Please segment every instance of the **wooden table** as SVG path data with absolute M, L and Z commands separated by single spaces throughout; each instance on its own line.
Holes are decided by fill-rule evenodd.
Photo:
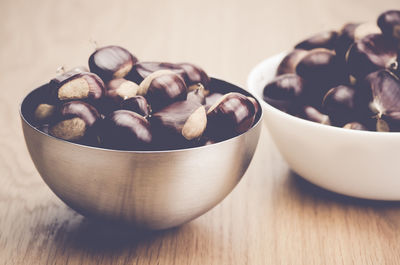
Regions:
M 0 3 L 0 244 L 0 264 L 326 264 L 400 264 L 400 203 L 366 201 L 340 196 L 313 186 L 292 173 L 282 159 L 264 127 L 256 154 L 244 178 L 236 188 L 222 203 L 200 218 L 179 228 L 147 235 L 132 234 L 125 230 L 93 223 L 68 208 L 46 186 L 33 166 L 24 143 L 18 112 L 19 103 L 26 93 L 53 77 L 57 68 L 62 65 L 69 67 L 85 64 L 93 48 L 90 40 L 95 40 L 99 45 L 118 44 L 127 47 L 142 60 L 189 61 L 201 65 L 212 75 L 244 86 L 247 75 L 253 66 L 264 58 L 291 47 L 299 40 L 321 30 L 341 27 L 344 22 L 375 20 L 379 13 L 390 8 L 400 9 L 399 0 L 378 1 L 372 0 L 344 1 L 237 1 L 127 1 L 38 1 L 4 0 Z

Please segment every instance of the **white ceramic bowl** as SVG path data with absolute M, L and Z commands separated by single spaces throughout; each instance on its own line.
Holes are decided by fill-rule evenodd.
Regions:
M 248 88 L 250 92 L 258 97 L 264 110 L 264 120 L 276 145 L 292 170 L 309 181 L 328 190 L 347 195 L 361 198 L 381 200 L 400 200 L 400 133 L 391 133 L 350 130 L 316 123 L 301 119 L 285 113 L 273 107 L 262 100 L 263 87 L 274 77 L 278 65 L 286 53 L 281 53 L 263 61 L 252 70 L 248 78 Z

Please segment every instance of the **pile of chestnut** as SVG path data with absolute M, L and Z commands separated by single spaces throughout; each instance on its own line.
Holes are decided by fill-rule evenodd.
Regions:
M 341 30 L 323 32 L 313 36 L 297 44 L 291 52 L 283 59 L 278 67 L 276 77 L 263 89 L 263 97 L 266 102 L 290 114 L 312 121 L 335 126 L 359 130 L 384 131 L 400 131 L 400 10 L 391 10 L 383 13 L 379 16 L 376 23 L 349 23 L 344 25 Z
M 89 58 L 89 70 L 85 67 L 77 67 L 58 75 L 45 86 L 41 102 L 37 102 L 33 116 L 35 126 L 42 131 L 55 137 L 74 142 L 88 145 L 123 150 L 161 150 L 185 148 L 211 144 L 230 138 L 245 132 L 253 125 L 258 109 L 258 104 L 255 99 L 236 92 L 222 94 L 215 88 L 210 85 L 210 78 L 201 68 L 189 63 L 176 64 L 157 62 L 141 62 L 127 50 L 119 46 L 106 46 L 96 50 Z

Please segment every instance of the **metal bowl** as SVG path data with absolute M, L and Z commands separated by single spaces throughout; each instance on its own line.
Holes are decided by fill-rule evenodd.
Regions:
M 240 180 L 248 167 L 256 148 L 260 134 L 262 110 L 258 115 L 252 129 L 238 136 L 212 145 L 186 149 L 163 151 L 122 151 L 92 147 L 69 142 L 45 134 L 32 125 L 32 114 L 42 92 L 47 86 L 43 86 L 34 90 L 26 96 L 21 105 L 20 113 L 25 140 L 32 159 L 40 175 L 55 194 L 68 205 L 83 215 L 131 224 L 148 229 L 164 229 L 180 225 L 202 215 L 224 199 Z M 212 79 L 210 86 L 220 92 L 236 91 L 251 96 L 248 92 L 238 87 L 218 79 Z

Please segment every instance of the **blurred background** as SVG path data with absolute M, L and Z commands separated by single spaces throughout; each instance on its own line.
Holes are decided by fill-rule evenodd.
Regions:
M 157 1 L 153 0 L 139 1 L 104 1 L 83 1 L 79 0 L 63 1 L 39 0 L 35 1 L 13 0 L 0 0 L 0 67 L 1 73 L 19 74 L 13 78 L 0 78 L 0 87 L 16 87 L 15 80 L 24 79 L 24 86 L 17 88 L 27 91 L 39 85 L 52 77 L 59 66 L 63 65 L 70 67 L 77 65 L 87 64 L 87 59 L 94 49 L 93 40 L 99 45 L 116 44 L 127 48 L 141 60 L 160 60 L 176 62 L 185 61 L 194 62 L 201 66 L 212 76 L 223 78 L 244 86 L 247 75 L 253 66 L 263 59 L 278 52 L 289 49 L 301 39 L 323 30 L 339 28 L 346 22 L 361 22 L 371 20 L 375 21 L 382 11 L 400 6 L 400 2 L 396 0 L 379 1 L 379 8 L 376 0 L 328 1 L 313 0 L 249 1 L 226 0 L 216 1 L 191 1 L 179 0 Z

